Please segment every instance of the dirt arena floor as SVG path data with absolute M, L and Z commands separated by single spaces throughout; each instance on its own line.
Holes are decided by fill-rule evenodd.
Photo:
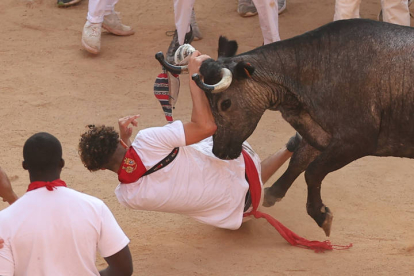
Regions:
M 414 198 L 413 193 L 414 161 L 407 159 L 365 157 L 330 175 L 324 180 L 322 194 L 325 203 L 331 208 L 335 216 L 330 240 L 335 244 L 354 243 L 352 249 L 321 254 L 290 246 L 265 220 L 252 220 L 236 231 L 218 229 L 202 224 L 180 215 L 129 210 L 119 205 L 113 192 L 117 184 L 116 175 L 103 171 L 91 174 L 81 164 L 77 151 L 78 138 L 88 123 L 116 125 L 118 117 L 140 113 L 139 128 L 164 125 L 166 121 L 159 104 L 153 95 L 153 83 L 161 68 L 153 57 L 158 50 L 166 51 L 171 39 L 164 32 L 174 30 L 172 1 L 121 0 L 116 9 L 122 13 L 123 22 L 136 28 L 136 35 L 129 37 L 117 37 L 106 33 L 102 35 L 101 55 L 93 56 L 82 50 L 80 40 L 87 10 L 87 0 L 72 8 L 58 9 L 55 0 L 1 0 L 0 5 L 0 16 L 2 23 L 0 30 L 0 114 L 2 129 L 0 136 L 0 164 L 9 175 L 18 195 L 23 195 L 29 183 L 28 174 L 21 167 L 23 142 L 31 135 L 40 131 L 50 132 L 62 141 L 66 165 L 62 177 L 70 187 L 101 198 L 111 209 L 119 223 L 131 240 L 130 247 L 133 255 L 135 275 L 414 275 Z M 262 38 L 257 16 L 243 19 L 236 12 L 237 0 L 196 1 L 195 8 L 199 25 L 205 39 L 192 43 L 200 51 L 216 57 L 217 40 L 220 34 L 239 41 L 239 53 L 262 45 Z M 282 40 L 300 34 L 332 21 L 334 9 L 334 0 L 288 0 L 287 9 L 280 17 L 280 31 Z M 302 174 L 283 200 L 267 211 L 298 234 L 309 239 L 325 240 L 324 233 L 306 213 L 306 185 Z M 278 112 L 267 112 L 249 141 L 263 159 L 280 148 L 295 131 L 284 121 Z M 189 120 L 191 108 L 188 85 L 188 76 L 183 76 L 181 93 L 174 115 L 174 119 Z M 361 9 L 362 17 L 375 19 L 380 9 L 379 0 L 364 0 Z M 281 174 L 285 167 L 266 184 L 271 185 Z M 104 268 L 105 262 L 99 258 L 96 265 Z M 6 204 L 0 202 L 0 209 L 7 208 Z

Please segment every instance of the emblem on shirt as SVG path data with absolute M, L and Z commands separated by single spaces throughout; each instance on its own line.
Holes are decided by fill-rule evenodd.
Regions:
M 125 158 L 124 161 L 124 165 L 123 163 L 122 169 L 126 171 L 127 173 L 131 173 L 136 170 L 137 166 L 136 162 L 135 161 L 135 160 L 129 158 Z

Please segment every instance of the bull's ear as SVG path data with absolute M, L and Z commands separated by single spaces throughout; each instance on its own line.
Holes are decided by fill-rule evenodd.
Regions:
M 222 36 L 221 35 L 219 39 L 218 52 L 218 57 L 231 57 L 235 55 L 237 51 L 238 47 L 238 46 L 237 42 L 233 40 L 231 41 L 229 41 L 226 37 Z
M 246 78 L 250 78 L 254 72 L 255 70 L 255 68 L 249 63 L 244 61 L 240 61 L 234 68 L 234 74 L 233 72 L 234 77 L 238 78 L 239 79 Z

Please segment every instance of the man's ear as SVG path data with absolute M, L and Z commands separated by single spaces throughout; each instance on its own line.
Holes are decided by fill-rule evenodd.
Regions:
M 62 169 L 65 165 L 65 163 L 64 159 L 61 159 L 59 163 L 59 167 Z
M 28 167 L 26 162 L 24 161 L 22 161 L 22 166 L 24 170 L 28 170 Z
M 240 61 L 234 68 L 234 74 L 233 74 L 237 79 L 250 78 L 254 72 L 255 70 L 255 68 L 249 63 L 244 61 Z

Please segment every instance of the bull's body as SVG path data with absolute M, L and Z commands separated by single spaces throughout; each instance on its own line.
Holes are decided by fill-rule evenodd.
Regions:
M 301 145 L 295 152 L 286 171 L 276 183 L 266 191 L 264 204 L 270 206 L 283 197 L 295 179 L 304 171 L 308 189 L 307 211 L 324 230 L 329 235 L 332 218 L 331 212 L 324 205 L 320 196 L 320 188 L 321 182 L 327 174 L 338 169 L 363 156 L 390 156 L 414 158 L 414 28 L 366 20 L 357 19 L 333 22 L 318 29 L 293 38 L 267 45 L 237 56 L 224 58 L 202 65 L 201 72 L 207 82 L 215 82 L 217 68 L 226 67 L 233 71 L 233 80 L 228 90 L 209 96 L 218 129 L 214 137 L 214 153 L 221 158 L 235 158 L 240 154 L 241 144 L 255 129 L 260 118 L 266 109 L 279 110 L 285 120 L 291 124 L 304 138 Z M 245 73 L 236 66 L 240 61 L 247 63 Z M 231 102 L 230 107 L 222 104 L 226 100 Z

